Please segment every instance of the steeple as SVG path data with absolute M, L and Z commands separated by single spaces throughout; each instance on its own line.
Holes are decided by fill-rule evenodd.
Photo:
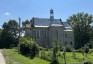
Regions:
M 54 13 L 52 8 L 50 11 L 50 20 L 53 20 L 54 18 Z

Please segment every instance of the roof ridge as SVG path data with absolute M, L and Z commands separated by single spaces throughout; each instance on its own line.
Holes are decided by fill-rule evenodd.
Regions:
M 41 18 L 35 17 L 35 19 L 50 19 L 48 18 Z

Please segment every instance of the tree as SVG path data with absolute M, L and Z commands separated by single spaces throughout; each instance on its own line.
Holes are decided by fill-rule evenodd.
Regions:
M 91 26 L 90 24 L 93 22 L 93 18 L 92 15 L 88 15 L 87 12 L 85 15 L 83 12 L 81 13 L 74 14 L 67 19 L 67 23 L 74 29 L 74 34 L 75 42 L 75 46 L 77 49 L 82 47 L 88 42 L 90 42 L 88 41 L 92 38 L 90 37 L 93 37 L 93 36 L 90 35 L 93 31 L 91 32 L 92 27 Z
M 1 48 L 9 48 L 11 44 L 16 44 L 17 43 L 16 40 L 17 42 L 16 38 L 18 33 L 18 22 L 15 21 L 17 20 L 9 20 L 8 23 L 6 22 L 3 24 L 2 29 L 0 36 L 0 40 Z
M 3 31 L 9 33 L 15 37 L 17 36 L 18 32 L 18 22 L 15 21 L 17 20 L 9 20 L 9 22 L 7 24 L 6 21 L 3 25 Z
M 58 41 L 56 38 L 53 49 L 53 56 L 52 63 L 50 64 L 59 64 L 58 61 L 58 55 L 57 54 L 59 50 L 59 46 Z
M 19 31 L 18 30 L 18 22 L 15 21 L 17 20 L 10 20 L 8 23 L 10 30 L 9 30 L 11 34 L 15 37 L 16 37 Z
M 0 28 L 0 49 L 1 47 L 1 36 L 2 30 Z
M 66 56 L 65 58 L 66 54 L 66 51 L 64 49 L 63 53 L 65 64 L 66 64 Z
M 28 19 L 22 22 L 22 27 L 25 28 L 26 26 L 26 24 L 30 24 L 30 21 Z
M 9 33 L 2 31 L 0 37 L 0 46 L 1 44 L 0 48 L 9 48 L 11 44 L 14 44 L 15 42 L 15 38 Z

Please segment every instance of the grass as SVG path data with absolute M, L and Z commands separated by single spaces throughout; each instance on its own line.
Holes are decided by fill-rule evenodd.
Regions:
M 74 52 L 75 56 L 73 56 L 73 52 L 66 52 L 66 63 L 69 64 L 82 64 L 86 61 L 89 61 L 93 63 L 93 52 L 87 54 L 87 58 L 86 55 L 85 53 L 84 55 L 84 57 L 82 53 L 76 52 L 75 53 Z M 58 53 L 59 57 L 58 55 L 58 60 L 60 64 L 66 64 L 64 63 L 65 61 L 64 62 L 63 52 L 60 52 L 60 56 Z M 49 51 L 47 52 L 46 50 L 46 55 L 45 55 L 48 60 L 52 59 L 51 56 L 49 56 L 47 55 L 52 53 L 52 51 Z
M 4 49 L 2 50 L 3 54 L 4 58 L 5 56 L 6 64 L 50 64 L 50 62 L 39 58 L 40 57 L 36 57 L 33 59 L 28 58 L 30 57 L 26 57 L 20 54 L 18 54 L 18 51 L 14 49 Z
M 73 57 L 72 54 L 72 52 L 67 52 L 66 54 L 66 58 L 67 64 L 78 64 L 76 63 L 81 64 L 82 64 L 86 61 L 91 61 L 92 63 L 93 59 L 93 54 L 92 56 L 93 53 L 88 54 L 87 57 L 82 55 L 82 53 L 78 53 L 78 52 L 74 54 L 77 55 Z M 59 57 L 59 61 L 60 63 L 64 63 L 64 61 L 63 57 Z M 61 53 L 62 55 L 62 52 Z
M 52 51 L 45 51 L 45 55 L 46 59 L 44 60 L 40 58 L 41 56 L 41 52 L 40 50 L 39 57 L 35 57 L 34 59 L 30 59 L 29 57 L 26 57 L 20 54 L 18 54 L 18 51 L 14 49 L 3 49 L 2 51 L 6 61 L 6 64 L 50 64 L 51 60 L 52 60 L 51 55 L 52 55 Z M 67 64 L 82 64 L 86 61 L 91 61 L 93 64 L 92 60 L 93 62 L 93 52 L 87 54 L 87 58 L 85 53 L 84 57 L 82 54 L 83 53 L 75 52 L 75 56 L 74 57 L 72 52 L 66 52 L 66 60 Z M 58 53 L 59 57 L 58 55 L 58 60 L 60 64 L 64 64 L 63 52 L 60 52 L 60 56 Z

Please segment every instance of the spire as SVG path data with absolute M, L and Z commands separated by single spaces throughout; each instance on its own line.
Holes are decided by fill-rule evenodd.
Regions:
M 54 18 L 54 13 L 52 8 L 50 11 L 50 20 L 53 20 Z

